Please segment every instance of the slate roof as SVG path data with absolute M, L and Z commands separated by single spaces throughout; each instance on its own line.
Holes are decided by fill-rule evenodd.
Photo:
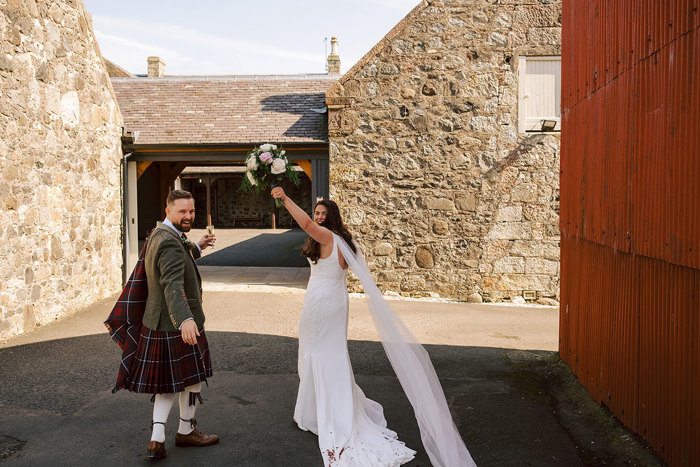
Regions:
M 319 75 L 224 76 L 216 77 L 194 76 L 177 76 L 157 78 L 112 78 L 112 84 L 127 131 L 138 132 L 135 144 L 203 144 L 310 143 L 328 142 L 327 115 L 310 109 L 324 109 L 326 92 L 339 76 Z

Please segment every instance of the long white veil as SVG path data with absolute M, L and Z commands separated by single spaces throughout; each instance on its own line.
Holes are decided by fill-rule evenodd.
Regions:
M 431 361 L 426 351 L 396 314 L 384 298 L 375 283 L 360 249 L 355 254 L 342 237 L 333 234 L 340 250 L 348 265 L 362 283 L 372 317 L 388 358 L 414 410 L 424 446 L 433 465 L 439 467 L 476 466 L 473 461 L 453 421 L 441 386 Z

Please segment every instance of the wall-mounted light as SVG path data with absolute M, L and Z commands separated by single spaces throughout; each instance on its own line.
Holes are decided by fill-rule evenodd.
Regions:
M 202 183 L 202 179 L 200 177 L 198 180 L 198 183 Z
M 537 292 L 532 290 L 524 290 L 522 294 L 523 298 L 527 301 L 537 300 Z
M 546 132 L 551 132 L 555 129 L 557 122 L 556 120 L 542 120 L 541 129 L 541 131 Z

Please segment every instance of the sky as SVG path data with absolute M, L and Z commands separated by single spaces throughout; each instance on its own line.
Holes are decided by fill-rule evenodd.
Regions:
M 330 37 L 337 37 L 342 74 L 360 59 L 418 4 L 420 0 L 223 0 L 119 0 L 83 0 L 93 19 L 93 27 L 103 56 L 134 74 L 146 74 L 148 56 L 160 56 L 166 63 L 165 73 L 172 75 L 222 75 L 326 73 L 326 58 L 330 50 Z

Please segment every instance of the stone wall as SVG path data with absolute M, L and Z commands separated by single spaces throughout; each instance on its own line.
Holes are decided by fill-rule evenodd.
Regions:
M 121 119 L 106 71 L 82 2 L 39 2 L 32 0 L 0 0 L 0 126 L 0 262 L 0 338 L 6 338 L 29 330 L 117 292 L 121 284 L 122 270 L 120 185 Z
M 345 218 L 360 241 L 381 288 L 413 296 L 436 295 L 476 301 L 522 300 L 523 291 L 534 291 L 542 304 L 558 298 L 559 239 L 558 210 L 559 135 L 518 132 L 518 56 L 560 55 L 561 2 L 555 0 L 423 1 L 328 91 L 331 180 L 331 197 L 340 203 Z

